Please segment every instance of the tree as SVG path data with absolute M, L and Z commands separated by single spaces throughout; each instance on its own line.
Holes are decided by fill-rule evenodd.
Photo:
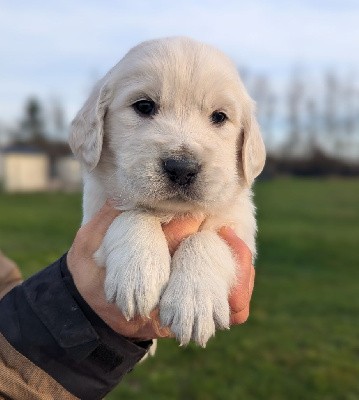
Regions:
M 52 102 L 51 113 L 53 130 L 53 134 L 56 139 L 59 140 L 63 139 L 65 135 L 66 130 L 66 126 L 65 115 L 64 109 L 59 99 L 58 98 L 54 98 Z
M 22 140 L 34 143 L 42 143 L 45 139 L 45 127 L 43 118 L 41 105 L 39 101 L 35 98 L 30 98 L 27 102 L 25 106 L 25 115 L 20 125 L 20 136 Z
M 316 102 L 313 97 L 306 99 L 307 122 L 307 134 L 308 138 L 307 142 L 308 152 L 308 156 L 311 157 L 316 154 L 319 149 L 318 138 L 318 111 Z
M 327 137 L 327 141 L 332 145 L 333 149 L 340 149 L 341 145 L 340 130 L 338 124 L 339 97 L 339 81 L 336 74 L 332 71 L 328 71 L 325 76 L 325 86 L 324 111 L 324 121 L 325 133 Z
M 302 127 L 301 122 L 301 110 L 304 93 L 304 86 L 302 78 L 299 73 L 298 70 L 294 70 L 289 83 L 287 98 L 288 110 L 288 139 L 284 146 L 283 153 L 285 157 L 292 157 L 298 155 L 298 151 L 300 151 L 301 139 L 301 131 Z

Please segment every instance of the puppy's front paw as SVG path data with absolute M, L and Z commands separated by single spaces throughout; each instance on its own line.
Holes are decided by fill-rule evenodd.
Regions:
M 150 312 L 158 305 L 160 297 L 169 278 L 170 266 L 170 256 L 167 243 L 159 221 L 154 217 L 147 214 L 140 214 L 132 212 L 126 212 L 115 220 L 105 238 L 104 242 L 106 258 L 106 268 L 105 293 L 108 301 L 116 302 L 122 312 L 127 319 L 131 319 L 136 315 L 149 316 Z
M 216 328 L 224 329 L 229 327 L 229 319 L 230 313 L 228 299 L 230 289 L 235 280 L 235 262 L 229 247 L 213 232 L 206 231 L 198 233 L 183 241 L 173 257 L 172 264 L 172 271 L 169 283 L 162 297 L 160 305 L 160 314 L 162 326 L 169 326 L 181 344 L 187 344 L 191 339 L 204 347 L 210 337 L 214 335 Z

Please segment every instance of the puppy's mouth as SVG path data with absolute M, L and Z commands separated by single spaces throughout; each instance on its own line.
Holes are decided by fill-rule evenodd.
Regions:
M 153 208 L 164 211 L 180 211 L 187 212 L 202 209 L 204 201 L 203 196 L 200 189 L 191 185 L 186 186 L 186 185 L 179 186 L 173 185 L 168 185 L 164 193 L 158 198 L 153 201 L 150 200 L 150 207 Z
M 166 191 L 163 193 L 161 197 L 157 199 L 158 203 L 162 205 L 162 204 L 166 204 L 166 208 L 171 206 L 175 204 L 180 206 L 189 208 L 195 204 L 198 204 L 203 201 L 202 197 L 199 192 L 195 188 L 191 187 L 186 187 L 180 186 L 182 187 L 168 187 Z

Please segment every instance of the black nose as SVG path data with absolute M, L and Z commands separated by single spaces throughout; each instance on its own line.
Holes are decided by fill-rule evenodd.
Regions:
M 200 165 L 195 160 L 187 158 L 177 159 L 168 158 L 168 159 L 163 160 L 163 169 L 171 181 L 179 185 L 188 185 L 192 183 L 195 179 L 200 169 Z

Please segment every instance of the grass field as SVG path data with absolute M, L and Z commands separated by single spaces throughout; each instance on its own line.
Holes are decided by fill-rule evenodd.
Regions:
M 232 328 L 229 332 L 219 332 L 204 350 L 192 345 L 180 349 L 173 340 L 162 340 L 157 355 L 130 373 L 108 399 L 163 399 L 290 400 L 350 400 L 359 399 L 359 180 L 326 180 L 282 179 L 258 183 L 255 189 L 259 224 L 259 257 L 257 261 L 257 275 L 250 319 L 245 325 Z M 20 264 L 26 277 L 45 266 L 66 251 L 80 221 L 80 195 L 69 194 L 0 195 L 0 247 Z

